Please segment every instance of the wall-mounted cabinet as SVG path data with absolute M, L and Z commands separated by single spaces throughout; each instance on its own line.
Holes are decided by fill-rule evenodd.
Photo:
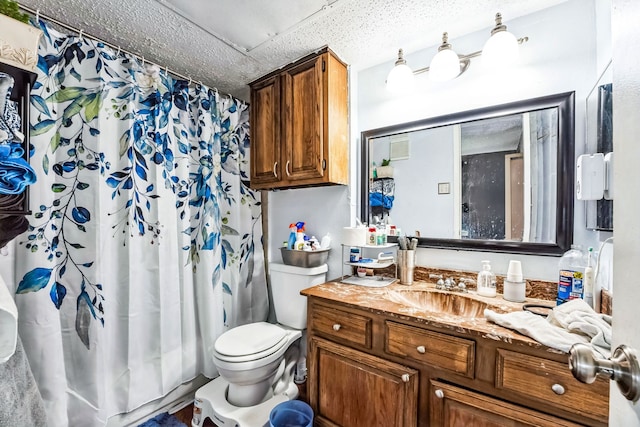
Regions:
M 348 103 L 347 66 L 336 57 L 327 47 L 320 51 L 251 83 L 250 125 L 251 129 L 251 187 L 255 189 L 268 189 L 333 184 L 348 184 Z

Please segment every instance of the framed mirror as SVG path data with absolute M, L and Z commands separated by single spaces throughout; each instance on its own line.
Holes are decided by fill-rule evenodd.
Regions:
M 370 224 L 390 222 L 400 228 L 402 234 L 419 237 L 419 247 L 427 247 L 558 256 L 567 251 L 573 240 L 574 166 L 574 92 L 564 93 L 365 131 L 361 135 L 361 220 Z

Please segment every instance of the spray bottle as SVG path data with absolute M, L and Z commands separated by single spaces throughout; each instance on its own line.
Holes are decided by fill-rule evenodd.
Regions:
M 289 225 L 290 233 L 288 241 L 288 248 L 289 250 L 293 250 L 295 245 L 296 238 L 297 228 L 296 224 L 292 223 Z

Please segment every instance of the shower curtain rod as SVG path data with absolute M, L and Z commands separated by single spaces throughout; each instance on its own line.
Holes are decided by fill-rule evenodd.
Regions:
M 163 67 L 152 61 L 147 60 L 142 56 L 127 50 L 90 34 L 86 33 L 81 29 L 78 29 L 70 25 L 49 16 L 41 13 L 39 9 L 35 10 L 27 6 L 19 4 L 19 8 L 26 12 L 27 12 L 36 17 L 36 19 L 41 18 L 47 21 L 49 21 L 65 29 L 76 33 L 80 36 L 84 35 L 108 46 L 120 52 L 123 52 L 136 58 L 142 60 L 143 64 L 148 63 L 148 64 L 155 65 L 162 69 L 164 69 L 166 73 L 170 73 L 181 79 L 195 82 L 203 85 L 202 81 L 196 80 L 170 69 L 167 66 Z M 218 92 L 217 88 L 213 87 L 212 90 Z

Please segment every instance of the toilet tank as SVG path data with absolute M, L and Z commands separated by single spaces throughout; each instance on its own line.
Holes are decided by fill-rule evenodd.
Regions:
M 298 267 L 276 263 L 269 263 L 270 279 L 275 315 L 278 323 L 295 329 L 305 329 L 307 324 L 307 304 L 306 297 L 300 294 L 301 290 L 326 282 L 326 273 L 328 270 L 327 264 L 323 264 L 317 267 L 307 268 Z

